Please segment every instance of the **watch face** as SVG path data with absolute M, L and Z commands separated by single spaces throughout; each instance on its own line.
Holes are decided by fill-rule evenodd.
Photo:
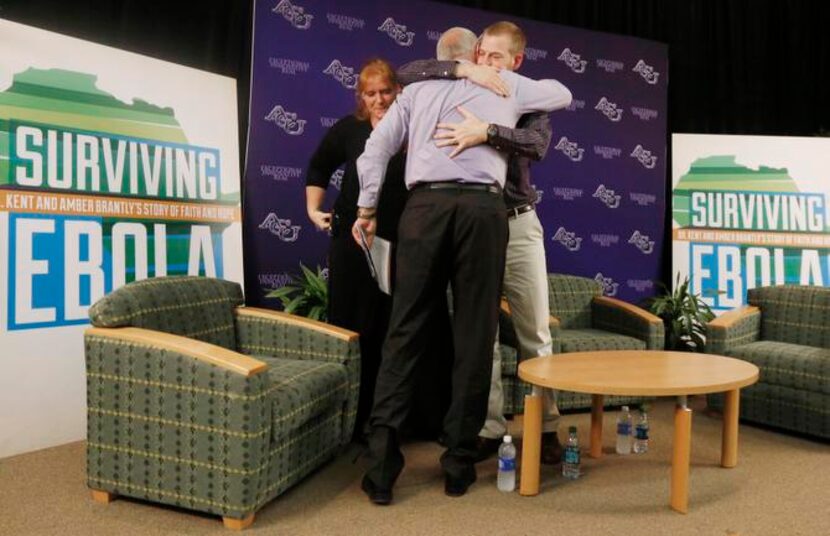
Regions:
M 496 135 L 497 133 L 497 129 L 495 125 L 491 123 L 488 127 L 487 132 L 488 137 L 492 137 Z

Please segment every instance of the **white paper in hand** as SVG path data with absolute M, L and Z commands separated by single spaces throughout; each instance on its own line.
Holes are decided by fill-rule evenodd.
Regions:
M 391 295 L 391 242 L 382 238 L 375 236 L 372 243 L 371 247 L 368 246 L 364 230 L 360 227 L 358 227 L 360 237 L 361 247 L 363 249 L 371 275 L 378 284 L 380 290 L 386 294 Z

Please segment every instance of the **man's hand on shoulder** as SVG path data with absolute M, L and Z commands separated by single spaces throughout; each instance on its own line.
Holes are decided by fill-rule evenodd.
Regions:
M 510 96 L 510 88 L 500 75 L 500 69 L 485 65 L 480 65 L 464 62 L 460 62 L 456 68 L 456 76 L 459 78 L 465 78 L 476 84 L 493 92 L 500 96 L 505 97 Z
M 443 147 L 453 145 L 457 146 L 449 156 L 453 158 L 467 148 L 487 142 L 487 130 L 489 125 L 481 120 L 472 113 L 460 106 L 456 109 L 465 119 L 460 123 L 439 123 L 436 128 L 437 132 L 433 138 L 440 141 L 435 142 L 437 147 Z

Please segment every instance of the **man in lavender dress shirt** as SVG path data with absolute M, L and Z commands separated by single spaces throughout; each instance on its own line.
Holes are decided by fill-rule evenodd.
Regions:
M 503 292 L 509 305 L 520 360 L 551 354 L 553 350 L 549 324 L 548 274 L 542 225 L 535 211 L 537 193 L 530 180 L 531 160 L 539 161 L 546 155 L 553 131 L 547 113 L 528 113 L 521 117 L 515 128 L 483 121 L 466 111 L 462 123 L 439 124 L 439 145 L 455 145 L 457 153 L 484 142 L 509 156 L 504 196 L 508 213 L 509 231 L 503 287 Z M 398 69 L 399 81 L 405 85 L 425 80 L 466 78 L 499 94 L 506 91 L 496 69 L 516 71 L 523 64 L 526 36 L 513 22 L 499 21 L 485 28 L 480 37 L 477 49 L 476 65 L 431 59 L 412 61 Z M 478 459 L 482 460 L 495 454 L 508 427 L 504 414 L 501 355 L 498 342 L 494 347 L 492 375 L 487 418 L 478 438 Z M 557 436 L 559 414 L 553 390 L 533 388 L 542 395 L 543 405 L 542 463 L 553 464 L 560 462 L 562 449 Z
M 443 422 L 447 449 L 440 459 L 445 475 L 445 492 L 451 496 L 463 495 L 475 479 L 476 438 L 487 413 L 492 357 L 507 238 L 507 215 L 502 194 L 507 168 L 506 156 L 487 145 L 472 147 L 451 159 L 451 149 L 436 146 L 433 136 L 436 124 L 461 120 L 460 106 L 486 121 L 512 127 L 523 114 L 535 111 L 551 111 L 570 103 L 571 93 L 556 80 L 534 81 L 506 71 L 502 75 L 511 96 L 503 98 L 468 81 L 428 81 L 412 84 L 401 93 L 371 135 L 357 164 L 361 187 L 353 233 L 359 243 L 361 230 L 371 242 L 375 228 L 375 208 L 386 164 L 405 142 L 407 146 L 406 183 L 411 193 L 400 220 L 394 302 L 370 419 L 369 455 L 370 465 L 361 486 L 375 504 L 388 504 L 392 498 L 392 486 L 405 465 L 396 437 L 409 408 L 416 365 L 425 351 L 429 314 L 437 300 L 445 300 L 447 284 L 452 283 L 454 308 L 453 329 L 455 362 L 453 367 L 451 404 Z M 467 29 L 454 28 L 444 33 L 438 43 L 438 59 L 471 61 L 477 37 Z

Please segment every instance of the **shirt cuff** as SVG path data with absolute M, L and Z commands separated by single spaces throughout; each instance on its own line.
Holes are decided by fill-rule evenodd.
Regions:
M 377 194 L 373 192 L 369 192 L 361 191 L 358 198 L 357 206 L 365 208 L 375 208 L 377 205 Z

